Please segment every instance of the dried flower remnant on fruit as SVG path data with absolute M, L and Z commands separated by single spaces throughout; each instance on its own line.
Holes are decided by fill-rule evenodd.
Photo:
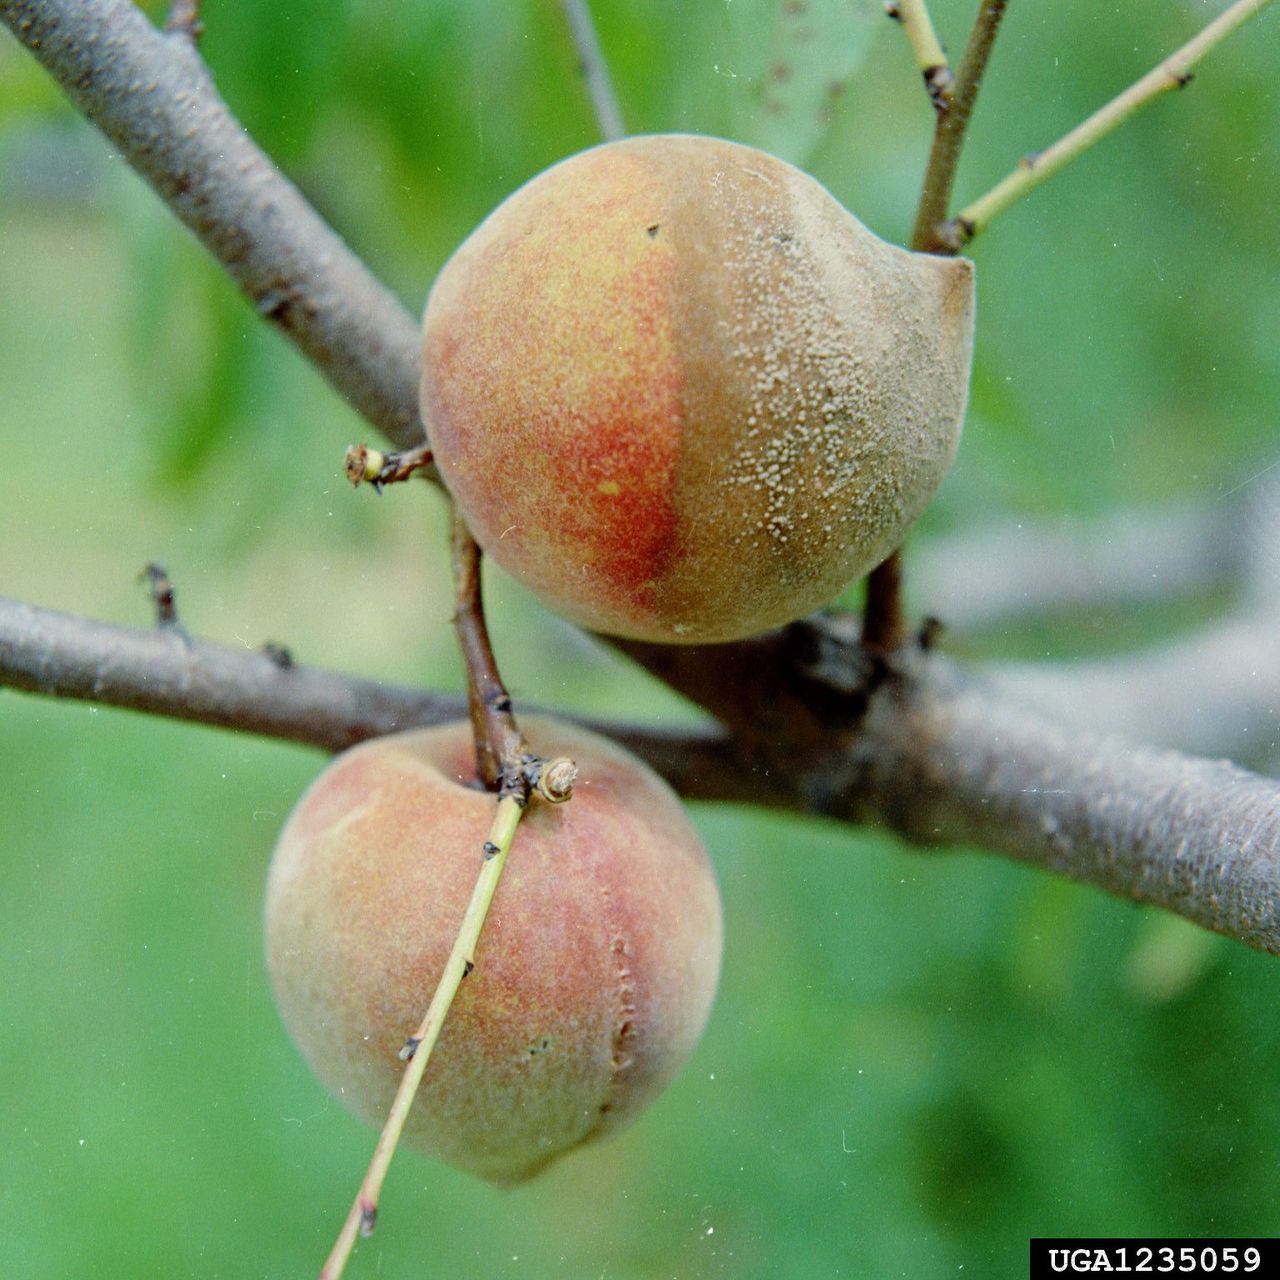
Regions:
M 536 766 L 531 780 L 537 794 L 548 803 L 559 804 L 566 802 L 571 798 L 578 773 L 578 769 L 574 761 L 566 757 L 558 757 L 549 761 L 540 761 Z

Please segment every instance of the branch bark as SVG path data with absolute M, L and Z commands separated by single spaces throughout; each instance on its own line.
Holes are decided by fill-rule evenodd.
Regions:
M 0 687 L 143 712 L 305 744 L 334 753 L 373 736 L 464 718 L 469 711 L 464 695 L 422 690 L 303 666 L 276 645 L 256 650 L 229 647 L 167 629 L 133 628 L 93 621 L 0 597 Z M 757 792 L 751 779 L 742 776 L 727 732 L 714 727 L 681 731 L 586 719 L 581 723 L 608 734 L 646 760 L 680 792 L 692 798 L 747 800 Z
M 665 730 L 598 720 L 585 722 L 630 747 L 690 798 L 731 800 L 882 825 L 920 846 L 978 846 L 1177 914 L 1263 950 L 1280 955 L 1280 786 L 1236 767 L 1083 733 L 1045 719 L 1002 684 L 910 647 L 869 666 L 853 618 L 812 619 L 750 642 L 759 666 L 735 645 L 762 701 L 741 699 L 743 674 L 731 663 L 722 688 L 690 690 L 729 721 L 729 727 Z M 154 631 L 114 627 L 0 600 L 0 685 L 174 716 L 338 750 L 366 737 L 466 715 L 465 699 L 281 664 L 278 658 Z M 636 645 L 633 652 L 679 687 L 700 668 L 681 650 Z
M 626 131 L 617 97 L 587 0 L 561 0 L 562 6 L 602 137 L 609 142 L 621 139 Z
M 875 699 L 859 739 L 857 756 L 867 768 L 843 793 L 835 815 L 853 820 L 879 819 L 909 839 L 922 844 L 970 843 L 1140 902 L 1156 905 L 1271 954 L 1280 954 L 1280 786 L 1231 765 L 1138 747 L 1119 739 L 1092 738 L 1038 717 L 999 690 L 934 661 L 921 677 L 904 680 L 889 697 Z
M 940 228 L 947 214 L 961 149 L 981 83 L 1008 0 L 980 0 L 978 12 L 952 85 L 952 99 L 947 111 L 939 113 L 910 246 L 919 251 L 949 253 L 958 251 L 940 238 Z
M 1273 773 L 1280 756 L 1280 612 L 1243 612 L 1141 653 L 1076 663 L 1067 668 L 1052 664 L 1004 664 L 990 669 L 991 678 L 1006 692 L 1064 725 L 1096 733 L 1113 734 L 1211 757 L 1226 757 Z

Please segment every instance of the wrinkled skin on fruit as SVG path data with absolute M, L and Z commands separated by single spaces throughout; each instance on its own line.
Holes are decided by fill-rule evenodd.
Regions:
M 825 603 L 894 550 L 937 488 L 953 457 L 965 406 L 972 347 L 973 271 L 968 261 L 912 254 L 876 238 L 813 180 L 791 166 L 754 149 L 704 136 L 630 138 L 571 157 L 536 177 L 495 210 L 446 263 L 431 292 L 424 317 L 423 412 L 441 472 L 484 550 L 558 612 L 591 629 L 637 639 L 690 643 L 735 639 L 794 619 Z
M 476 952 L 476 968 L 463 982 L 428 1067 L 404 1135 L 408 1145 L 502 1186 L 522 1182 L 558 1156 L 624 1126 L 665 1087 L 692 1051 L 708 1016 L 718 976 L 722 927 L 718 891 L 705 851 L 676 798 L 657 776 L 619 747 L 578 728 L 529 717 L 524 726 L 534 748 L 546 756 L 570 755 L 580 767 L 574 797 L 560 807 L 533 802 L 521 823 Z M 381 738 L 337 756 L 300 800 L 279 838 L 268 878 L 265 936 L 269 971 L 283 1021 L 316 1075 L 366 1122 L 381 1128 L 404 1068 L 397 1055 L 430 1003 L 474 884 L 497 800 L 476 787 L 470 726 L 460 723 Z

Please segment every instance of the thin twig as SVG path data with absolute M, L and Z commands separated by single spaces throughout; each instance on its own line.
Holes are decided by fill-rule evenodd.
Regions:
M 172 0 L 164 26 L 166 33 L 181 35 L 196 45 L 203 32 L 203 23 L 200 18 L 200 0 Z
M 966 132 L 976 101 L 978 92 L 1008 0 L 982 0 L 953 84 L 951 109 L 939 114 L 911 240 L 911 248 L 927 252 L 955 252 L 939 240 L 937 230 L 947 217 L 954 180 Z
M 519 785 L 520 763 L 530 754 L 515 720 L 510 697 L 498 671 L 485 623 L 481 587 L 481 552 L 461 515 L 455 511 L 451 544 L 455 599 L 455 626 L 467 673 L 469 711 L 476 744 L 477 774 L 490 789 Z
M 1004 180 L 964 209 L 938 232 L 938 241 L 953 251 L 959 251 L 999 215 L 1160 95 L 1184 87 L 1193 79 L 1191 68 L 1229 34 L 1268 5 L 1271 0 L 1237 0 L 1202 31 L 1114 99 L 1045 150 L 1026 156 Z
M 331 1252 L 320 1273 L 320 1280 L 339 1280 L 359 1236 L 370 1236 L 376 1224 L 381 1189 L 428 1063 L 451 1006 L 463 980 L 474 970 L 477 943 L 503 870 L 523 811 L 523 802 L 513 794 L 500 797 L 489 834 L 482 846 L 480 869 L 471 898 L 440 979 L 423 1020 L 400 1053 L 407 1064 L 364 1179 Z
M 615 141 L 625 136 L 624 122 L 587 0 L 561 0 L 591 101 L 601 133 L 606 141 Z
M 891 0 L 886 6 L 886 14 L 901 24 L 912 49 L 930 99 L 935 109 L 940 112 L 947 112 L 952 105 L 954 77 L 947 60 L 946 54 L 938 38 L 925 0 Z
M 339 1280 L 359 1236 L 370 1236 L 376 1225 L 381 1189 L 435 1045 L 460 984 L 474 970 L 476 947 L 521 817 L 534 795 L 556 804 L 570 799 L 577 772 L 573 762 L 562 758 L 547 762 L 532 755 L 516 723 L 511 700 L 497 668 L 484 619 L 480 571 L 481 553 L 461 515 L 455 509 L 451 544 L 456 610 L 455 625 L 465 664 L 478 777 L 499 795 L 491 829 L 482 846 L 481 870 L 454 944 L 423 1020 L 400 1052 L 407 1064 L 363 1182 L 320 1275 L 320 1280 Z
M 902 565 L 900 552 L 895 551 L 869 574 L 867 579 L 862 629 L 862 643 L 868 651 L 879 653 L 891 652 L 903 642 L 906 633 L 905 614 L 902 597 Z

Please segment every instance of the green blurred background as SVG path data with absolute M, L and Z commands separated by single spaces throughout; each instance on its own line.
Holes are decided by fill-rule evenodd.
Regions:
M 705 1040 L 677 1085 L 631 1132 L 506 1195 L 406 1154 L 393 1167 L 378 1235 L 360 1247 L 351 1276 L 649 1277 L 1019 1276 L 1030 1234 L 1280 1235 L 1280 966 L 1237 945 L 987 856 L 919 855 L 873 832 L 722 807 L 694 809 L 722 876 L 729 930 L 722 992 Z M 0 693 L 0 1268 L 10 1277 L 272 1277 L 314 1274 L 353 1193 L 373 1140 L 311 1080 L 277 1023 L 263 974 L 259 920 L 262 879 L 276 828 L 322 759 L 312 751 L 95 708 Z M 338 473 L 344 445 L 368 433 L 292 350 L 267 328 L 14 41 L 0 34 L 0 439 L 8 477 L 0 515 L 0 592 L 50 607 L 145 626 L 144 562 L 167 562 L 189 628 L 232 645 L 285 641 L 304 662 L 456 689 L 440 505 L 427 492 L 351 493 Z M 1006 515 L 1031 522 L 1198 497 L 1212 503 L 1280 457 L 1273 411 L 1280 365 L 1278 14 L 1270 12 L 1212 55 L 1189 92 L 1167 98 L 1000 221 L 975 247 L 980 297 L 977 372 L 962 455 L 919 538 Z M 413 310 L 445 255 L 516 184 L 597 136 L 554 0 L 206 0 L 204 50 L 232 109 Z M 807 166 L 878 232 L 906 237 L 932 120 L 902 35 L 868 2 L 595 0 L 629 128 L 715 132 L 768 146 Z M 1223 6 L 1194 0 L 1147 0 L 1116 6 L 1013 3 L 976 118 L 958 194 L 971 198 L 1152 65 Z M 516 694 L 568 709 L 686 717 L 676 699 L 576 636 L 496 574 L 489 580 L 496 646 Z M 1071 656 L 1120 636 L 1145 642 L 1216 605 L 1210 600 L 1121 620 L 1100 615 L 958 639 L 965 653 Z M 972 3 L 938 0 L 934 13 L 953 50 L 961 46 Z

